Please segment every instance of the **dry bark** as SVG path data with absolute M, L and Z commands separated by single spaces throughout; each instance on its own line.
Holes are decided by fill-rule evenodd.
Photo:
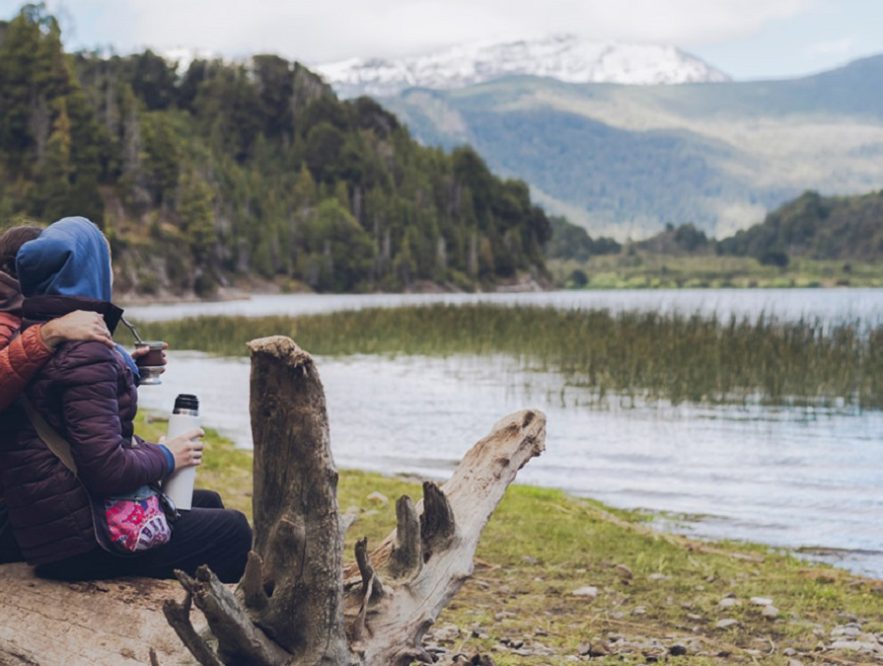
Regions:
M 254 522 L 256 543 L 235 597 L 205 569 L 199 571 L 196 580 L 181 575 L 181 581 L 205 616 L 217 644 L 217 651 L 205 656 L 206 645 L 173 612 L 169 618 L 185 643 L 204 664 L 312 665 L 316 664 L 405 666 L 413 661 L 433 661 L 421 646 L 423 635 L 472 572 L 474 553 L 484 526 L 520 468 L 544 449 L 545 417 L 537 411 L 518 412 L 497 423 L 492 432 L 469 451 L 443 488 L 429 481 L 423 484 L 423 499 L 416 505 L 405 496 L 396 503 L 397 529 L 369 555 L 367 539 L 357 541 L 354 563 L 345 570 L 341 567 L 344 527 L 338 513 L 336 487 L 338 478 L 331 453 L 324 393 L 313 359 L 288 338 L 277 336 L 252 341 L 251 411 L 255 456 Z
M 0 566 L 0 665 L 57 666 L 86 664 L 98 666 L 142 666 L 149 663 L 149 649 L 154 648 L 161 666 L 191 665 L 195 660 L 183 646 L 161 612 L 163 603 L 167 599 L 182 600 L 186 594 L 176 582 L 134 578 L 83 583 L 69 583 L 35 578 L 30 567 L 22 563 Z M 195 612 L 192 617 L 197 632 L 204 630 L 205 621 Z

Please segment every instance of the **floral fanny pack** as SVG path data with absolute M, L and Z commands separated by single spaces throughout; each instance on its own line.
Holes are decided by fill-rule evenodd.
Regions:
M 145 485 L 128 494 L 108 497 L 103 500 L 103 512 L 107 530 L 107 538 L 113 548 L 125 553 L 136 553 L 151 549 L 168 543 L 171 538 L 172 530 L 167 514 L 175 515 L 170 499 L 149 485 Z
M 97 538 L 100 545 L 107 550 L 128 554 L 139 553 L 168 543 L 172 534 L 170 520 L 177 516 L 177 511 L 172 501 L 157 488 L 150 485 L 143 485 L 130 493 L 99 499 L 90 497 Z M 79 480 L 78 471 L 69 444 L 37 411 L 26 398 L 22 397 L 21 401 L 27 415 L 40 438 L 62 463 Z

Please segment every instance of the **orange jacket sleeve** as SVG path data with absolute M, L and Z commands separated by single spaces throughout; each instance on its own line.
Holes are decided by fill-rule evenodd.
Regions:
M 5 410 L 14 402 L 34 375 L 52 355 L 52 351 L 43 343 L 40 326 L 31 326 L 20 336 L 9 341 L 18 329 L 16 318 L 0 315 L 0 345 L 4 345 L 0 352 L 0 411 Z

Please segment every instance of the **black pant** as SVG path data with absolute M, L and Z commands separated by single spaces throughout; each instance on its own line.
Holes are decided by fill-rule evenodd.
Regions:
M 126 576 L 141 576 L 157 578 L 173 578 L 175 568 L 193 575 L 198 565 L 207 564 L 223 583 L 237 582 L 241 578 L 252 542 L 252 531 L 242 512 L 224 509 L 220 496 L 213 491 L 195 490 L 193 498 L 193 508 L 189 511 L 182 511 L 179 519 L 174 522 L 171 540 L 162 546 L 131 556 L 119 556 L 99 548 L 84 554 L 39 567 L 37 573 L 43 576 L 68 580 L 104 579 Z
M 23 561 L 23 557 L 19 547 L 15 540 L 11 526 L 9 525 L 8 518 L 5 507 L 0 507 L 0 564 Z

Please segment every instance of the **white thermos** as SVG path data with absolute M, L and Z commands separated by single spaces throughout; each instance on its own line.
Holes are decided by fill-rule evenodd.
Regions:
M 194 429 L 201 427 L 198 409 L 199 405 L 197 396 L 190 394 L 179 394 L 176 398 L 173 411 L 168 424 L 167 440 L 171 439 Z M 165 494 L 169 496 L 179 510 L 190 510 L 192 506 L 192 500 L 195 481 L 196 466 L 190 466 L 175 471 L 166 481 L 163 487 Z

